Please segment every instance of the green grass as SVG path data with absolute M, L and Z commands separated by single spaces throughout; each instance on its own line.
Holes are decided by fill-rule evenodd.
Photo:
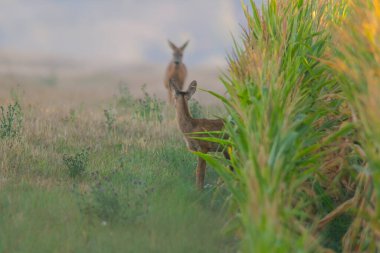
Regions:
M 195 178 L 196 156 L 188 152 L 173 118 L 162 122 L 155 119 L 134 118 L 133 108 L 118 107 L 114 129 L 110 132 L 102 109 L 90 108 L 78 113 L 74 121 L 67 121 L 64 113 L 44 115 L 42 108 L 33 108 L 23 110 L 25 115 L 23 134 L 20 138 L 9 139 L 1 141 L 0 186 L 0 252 L 232 252 L 237 248 L 234 238 L 221 232 L 227 218 L 222 194 L 217 194 L 213 191 L 217 181 L 217 176 L 212 170 L 208 170 L 207 181 L 212 186 L 200 194 L 195 187 Z M 84 149 L 88 151 L 88 162 L 79 177 L 71 177 L 69 169 L 63 158 L 68 156 L 72 157 Z

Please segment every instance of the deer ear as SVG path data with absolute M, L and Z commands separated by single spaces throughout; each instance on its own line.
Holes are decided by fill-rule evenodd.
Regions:
M 189 40 L 187 41 L 182 45 L 180 49 L 183 51 L 185 49 L 189 42 Z
M 177 50 L 178 49 L 176 45 L 169 40 L 168 39 L 168 43 L 172 50 Z
M 197 84 L 196 80 L 195 80 L 191 82 L 187 90 L 186 98 L 189 100 L 192 97 L 196 90 L 197 86 Z

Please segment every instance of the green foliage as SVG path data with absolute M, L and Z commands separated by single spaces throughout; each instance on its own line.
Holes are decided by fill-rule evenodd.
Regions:
M 191 113 L 192 117 L 197 118 L 203 118 L 205 116 L 203 112 L 204 110 L 201 105 L 197 100 L 193 99 L 192 98 L 189 102 L 189 109 Z
M 94 183 L 91 186 L 89 191 L 83 194 L 79 194 L 80 200 L 80 208 L 83 213 L 91 218 L 93 217 L 99 219 L 103 222 L 110 223 L 118 222 L 129 223 L 135 222 L 146 214 L 147 210 L 146 200 L 147 201 L 148 186 L 134 176 L 133 174 L 129 173 L 127 175 L 122 173 L 118 170 L 113 170 L 102 176 L 98 171 L 90 173 L 91 178 Z M 123 184 L 118 184 L 121 180 Z
M 121 203 L 118 198 L 118 194 L 115 190 L 110 183 L 99 183 L 98 185 L 91 188 L 91 192 L 93 201 L 87 208 L 86 212 L 94 212 L 101 220 L 110 222 L 116 220 L 119 215 L 120 215 Z
M 77 110 L 73 109 L 70 109 L 69 114 L 68 120 L 71 122 L 75 122 L 76 121 L 78 117 L 78 113 Z
M 0 138 L 4 139 L 5 138 L 13 138 L 19 136 L 20 133 L 23 126 L 23 116 L 22 112 L 21 107 L 18 102 L 13 103 L 15 104 L 9 104 L 7 108 L 3 107 L 5 106 L 0 106 L 1 115 L 0 116 Z
M 380 230 L 380 162 L 379 156 L 380 140 L 380 84 L 380 66 L 379 62 L 380 56 L 380 0 L 364 1 L 354 0 L 346 8 L 347 14 L 339 27 L 334 27 L 334 41 L 332 58 L 325 59 L 332 73 L 341 84 L 342 92 L 353 112 L 353 121 L 357 130 L 356 143 L 356 151 L 362 162 L 357 164 L 358 180 L 354 201 L 354 208 L 355 217 L 344 239 L 343 252 L 380 252 L 380 242 L 379 238 Z
M 73 178 L 75 178 L 79 176 L 82 176 L 86 170 L 88 164 L 89 158 L 89 153 L 88 149 L 82 149 L 81 151 L 73 155 L 70 155 L 64 154 L 63 159 L 64 164 L 65 164 L 68 169 L 69 176 Z
M 116 116 L 114 111 L 110 109 L 105 109 L 104 111 L 104 115 L 106 119 L 106 122 L 107 130 L 110 132 L 115 129 L 116 120 Z
M 311 198 L 307 193 L 314 191 L 309 185 L 316 181 L 328 156 L 334 156 L 334 144 L 339 145 L 339 139 L 352 133 L 352 125 L 343 122 L 350 118 L 342 112 L 342 99 L 338 97 L 339 86 L 328 70 L 318 59 L 324 56 L 331 36 L 327 27 L 329 13 L 331 2 L 305 1 L 281 1 L 269 0 L 267 5 L 262 5 L 261 11 L 252 0 L 249 8 L 244 6 L 248 27 L 242 32 L 242 42 L 235 42 L 235 51 L 229 58 L 229 71 L 222 79 L 229 95 L 228 99 L 216 94 L 225 105 L 230 115 L 226 125 L 226 132 L 230 138 L 228 142 L 231 159 L 229 163 L 216 156 L 199 154 L 209 162 L 224 180 L 226 186 L 231 193 L 236 216 L 243 232 L 241 248 L 243 252 L 311 252 L 320 251 L 322 247 L 315 239 L 310 224 L 317 222 L 320 215 L 325 215 L 324 211 L 315 207 L 315 203 L 320 200 Z M 235 169 L 234 173 L 228 169 L 230 163 Z M 221 140 L 220 144 L 225 144 L 225 140 Z
M 110 182 L 110 178 L 99 179 L 99 177 L 91 187 L 89 193 L 83 194 L 81 197 L 81 211 L 90 216 L 95 215 L 100 219 L 105 222 L 111 222 L 115 221 L 119 217 L 121 208 L 121 202 L 118 197 L 118 193 L 115 188 Z M 91 176 L 95 178 L 98 174 L 92 172 Z
M 134 110 L 137 117 L 142 119 L 145 120 L 156 120 L 160 122 L 162 121 L 163 117 L 162 112 L 164 104 L 164 102 L 159 99 L 155 96 L 151 96 L 146 90 L 146 85 L 143 85 L 141 89 L 144 95 L 143 98 L 137 100 L 136 103 Z

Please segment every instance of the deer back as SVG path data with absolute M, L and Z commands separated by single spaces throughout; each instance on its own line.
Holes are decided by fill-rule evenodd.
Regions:
M 202 133 L 207 132 L 222 131 L 224 127 L 224 121 L 220 119 L 192 119 L 189 125 L 188 131 L 183 132 L 186 143 L 188 148 L 193 151 L 212 152 L 220 151 L 220 147 L 217 143 L 201 140 L 194 138 L 195 137 L 219 137 L 221 136 L 216 136 L 209 133 Z

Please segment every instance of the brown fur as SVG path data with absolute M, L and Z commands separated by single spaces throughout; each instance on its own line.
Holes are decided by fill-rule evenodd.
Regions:
M 168 94 L 168 99 L 170 104 L 173 104 L 173 99 L 170 84 L 169 86 L 169 81 L 173 78 L 176 82 L 176 87 L 180 90 L 182 90 L 184 85 L 185 80 L 187 75 L 187 70 L 185 65 L 182 61 L 183 55 L 183 53 L 188 43 L 187 41 L 183 46 L 179 47 L 175 46 L 172 42 L 168 41 L 169 45 L 173 51 L 173 58 L 171 62 L 169 64 L 167 68 L 164 83 L 166 90 L 167 88 Z
M 188 148 L 191 151 L 196 151 L 204 153 L 213 152 L 218 152 L 223 151 L 217 143 L 194 139 L 193 137 L 209 137 L 210 135 L 206 133 L 204 134 L 194 134 L 192 133 L 211 131 L 221 131 L 224 127 L 224 121 L 220 119 L 194 119 L 191 115 L 188 106 L 188 101 L 194 93 L 197 85 L 196 81 L 193 81 L 190 85 L 187 91 L 182 91 L 177 88 L 173 79 L 170 82 L 174 99 L 176 111 L 176 115 L 178 126 L 181 131 L 184 135 L 184 138 Z M 206 163 L 203 159 L 199 157 L 196 172 L 196 184 L 199 189 L 203 189 L 205 175 Z M 227 152 L 224 156 L 228 157 Z

